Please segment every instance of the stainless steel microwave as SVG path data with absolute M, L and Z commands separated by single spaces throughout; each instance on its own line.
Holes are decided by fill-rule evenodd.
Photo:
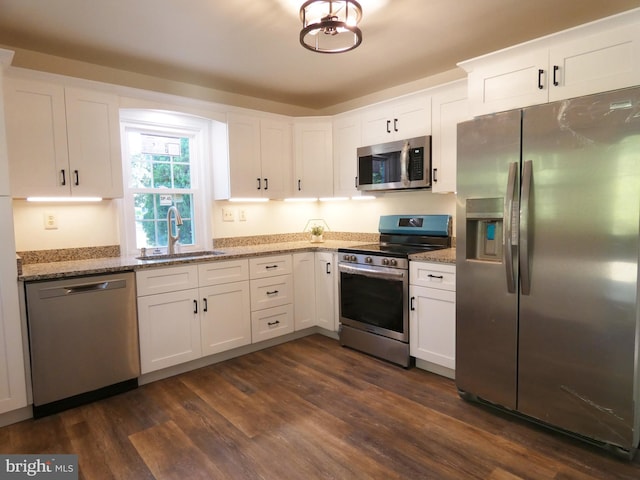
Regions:
M 408 189 L 425 188 L 431 187 L 431 136 L 425 136 L 364 147 L 357 148 L 358 165 L 356 183 L 357 189 L 363 191 L 378 191 Z

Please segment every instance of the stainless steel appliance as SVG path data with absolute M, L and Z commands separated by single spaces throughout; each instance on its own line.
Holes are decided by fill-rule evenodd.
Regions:
M 421 188 L 431 187 L 431 135 L 364 147 L 357 148 L 358 164 L 356 183 L 357 189 L 363 191 L 378 191 Z
M 495 114 L 458 125 L 457 318 L 456 383 L 463 398 L 488 402 L 561 430 L 632 456 L 638 445 L 640 432 L 640 336 L 638 298 L 638 267 L 640 224 L 640 87 Z
M 409 265 L 408 257 L 412 253 L 451 247 L 451 217 L 447 215 L 390 215 L 381 217 L 379 223 L 380 243 L 339 250 L 339 278 L 340 326 L 339 335 L 341 344 L 406 367 L 410 366 L 408 318 L 409 314 L 408 285 Z
M 62 280 L 26 283 L 26 291 L 33 391 L 33 411 L 35 417 L 51 414 L 93 400 L 136 387 L 140 372 L 135 294 L 135 278 L 132 272 L 120 273 Z

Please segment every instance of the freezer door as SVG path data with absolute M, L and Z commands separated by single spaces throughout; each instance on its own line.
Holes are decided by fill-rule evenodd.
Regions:
M 637 397 L 638 317 L 637 303 L 640 202 L 640 89 L 631 89 L 525 109 L 523 113 L 523 190 L 520 241 L 522 288 L 520 307 L 518 410 L 543 421 L 597 440 L 630 449 L 638 445 L 638 421 L 634 406 Z
M 458 124 L 457 220 L 456 355 L 456 381 L 458 389 L 510 409 L 516 409 L 517 339 L 517 298 L 514 279 L 517 279 L 517 221 L 514 225 L 509 211 L 517 212 L 521 129 L 521 113 L 517 111 L 498 114 Z M 508 235 L 511 229 L 516 235 Z

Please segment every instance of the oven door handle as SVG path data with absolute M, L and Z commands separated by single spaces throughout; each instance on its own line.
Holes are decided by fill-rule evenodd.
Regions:
M 339 264 L 339 271 L 342 273 L 360 275 L 372 278 L 391 280 L 403 280 L 406 276 L 406 271 L 399 269 L 391 269 L 383 271 L 379 270 L 374 270 L 370 268 L 365 268 L 349 265 Z

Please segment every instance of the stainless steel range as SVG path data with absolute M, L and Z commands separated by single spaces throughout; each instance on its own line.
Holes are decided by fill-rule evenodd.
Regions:
M 379 218 L 380 243 L 339 249 L 339 278 L 340 324 L 339 336 L 341 344 L 406 367 L 412 365 L 409 350 L 409 254 L 451 247 L 451 217 L 447 215 L 387 215 Z

